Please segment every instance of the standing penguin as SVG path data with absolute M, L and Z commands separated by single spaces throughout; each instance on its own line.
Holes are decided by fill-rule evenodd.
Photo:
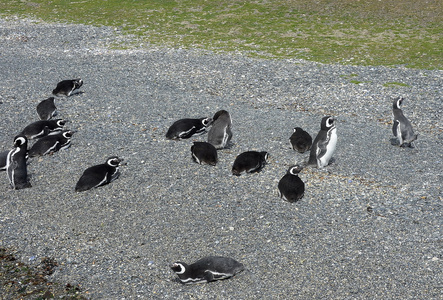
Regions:
M 173 123 L 169 128 L 166 134 L 166 139 L 176 139 L 174 140 L 183 139 L 187 139 L 196 134 L 203 134 L 208 126 L 212 124 L 212 118 L 207 118 L 191 119 L 187 118 L 185 119 L 181 119 Z
M 232 175 L 240 176 L 243 172 L 248 173 L 260 172 L 266 163 L 269 156 L 268 152 L 262 151 L 263 152 L 252 151 L 244 152 L 237 156 L 233 164 L 232 171 Z
M 414 148 L 413 143 L 417 138 L 418 134 L 414 134 L 412 126 L 410 122 L 404 115 L 401 109 L 401 106 L 404 99 L 403 97 L 399 97 L 394 100 L 393 105 L 393 125 L 392 129 L 394 136 L 398 138 L 400 147 L 407 147 Z
M 293 149 L 298 152 L 303 153 L 311 149 L 312 143 L 312 138 L 308 132 L 299 127 L 295 127 L 293 133 L 290 138 L 290 142 Z
M 56 134 L 43 137 L 36 141 L 28 151 L 28 157 L 42 156 L 56 152 L 60 150 L 69 148 L 71 143 L 71 139 L 75 131 L 67 130 L 64 131 Z
M 64 80 L 58 83 L 56 87 L 52 92 L 55 96 L 66 96 L 68 97 L 72 95 L 74 91 L 80 88 L 83 84 L 83 83 L 82 79 L 78 78 L 76 79 L 68 80 Z
M 24 135 L 29 139 L 33 139 L 40 138 L 49 134 L 54 134 L 60 132 L 63 128 L 63 127 L 66 123 L 66 121 L 61 119 L 58 119 L 54 120 L 42 120 L 34 122 L 28 125 L 22 130 L 21 134 Z
M 182 262 L 176 262 L 171 265 L 171 269 L 177 274 L 181 283 L 185 284 L 202 283 L 225 279 L 231 277 L 244 270 L 244 265 L 241 263 L 231 258 L 218 256 L 207 256 L 189 265 Z
M 37 105 L 36 109 L 40 119 L 43 120 L 48 120 L 57 115 L 57 109 L 54 103 L 54 97 L 50 97 L 47 99 L 42 101 Z
M 216 165 L 218 157 L 216 148 L 211 144 L 206 142 L 194 142 L 194 143 L 191 147 L 192 158 L 196 163 L 201 164 L 205 163 L 206 164 L 214 166 Z
M 120 173 L 119 168 L 122 164 L 123 159 L 121 159 L 116 156 L 113 156 L 108 158 L 104 164 L 97 165 L 87 168 L 83 173 L 76 185 L 75 190 L 77 192 L 85 191 L 94 188 L 107 184 L 113 181 L 119 177 Z
M 328 165 L 331 158 L 335 150 L 337 141 L 337 136 L 335 122 L 334 118 L 331 116 L 326 116 L 322 118 L 321 125 L 321 129 L 317 135 L 313 143 L 310 151 L 310 155 L 308 165 L 315 165 L 319 168 L 322 168 Z
M 213 123 L 211 128 L 208 133 L 208 142 L 213 145 L 217 149 L 222 149 L 226 147 L 230 141 L 232 137 L 232 133 L 231 129 L 232 123 L 230 115 L 226 110 L 221 110 L 216 112 L 213 118 Z
M 285 175 L 281 179 L 278 184 L 279 196 L 285 200 L 292 203 L 298 201 L 304 196 L 305 186 L 304 182 L 300 179 L 298 175 L 302 168 L 300 165 L 296 165 L 290 167 Z
M 12 188 L 17 190 L 32 187 L 28 179 L 27 170 L 26 158 L 28 141 L 25 135 L 19 135 L 14 138 L 14 148 L 10 151 L 7 156 L 6 167 L 7 174 Z

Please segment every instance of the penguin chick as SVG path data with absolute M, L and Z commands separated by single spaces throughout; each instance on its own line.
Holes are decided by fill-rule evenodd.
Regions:
M 232 171 L 232 175 L 240 176 L 243 172 L 247 173 L 260 172 L 261 170 L 267 162 L 269 155 L 266 151 L 259 152 L 255 151 L 248 151 L 244 152 L 237 156 L 233 164 Z
M 319 168 L 322 168 L 328 165 L 331 158 L 335 150 L 337 141 L 337 136 L 335 122 L 334 118 L 330 116 L 326 116 L 322 118 L 321 125 L 321 129 L 317 135 L 313 143 L 310 151 L 310 155 L 308 165 L 315 165 Z
M 241 263 L 231 258 L 218 256 L 207 256 L 189 265 L 182 262 L 176 262 L 171 265 L 171 269 L 177 274 L 181 283 L 185 284 L 202 283 L 225 279 L 229 278 L 244 270 L 244 265 Z
M 64 131 L 53 135 L 49 135 L 41 138 L 35 142 L 28 152 L 28 157 L 42 156 L 44 155 L 51 154 L 60 150 L 69 148 L 71 143 L 71 139 L 75 131 L 67 130 Z
M 187 118 L 185 119 L 181 119 L 174 122 L 169 128 L 166 134 L 166 139 L 173 139 L 177 140 L 182 139 L 187 139 L 196 134 L 201 134 L 205 133 L 207 127 L 212 124 L 212 118 L 207 118 L 191 119 Z
M 48 120 L 57 115 L 57 109 L 54 102 L 55 97 L 49 97 L 49 98 L 42 101 L 37 105 L 36 109 L 40 119 L 43 120 Z
M 72 95 L 74 91 L 80 88 L 83 84 L 83 83 L 82 79 L 78 78 L 76 79 L 68 80 L 64 80 L 58 83 L 56 87 L 52 92 L 55 96 L 66 96 L 68 97 Z
M 298 165 L 294 165 L 289 168 L 287 172 L 280 180 L 278 184 L 278 188 L 279 196 L 285 200 L 292 203 L 298 201 L 304 196 L 305 186 L 304 182 L 299 178 L 298 174 L 303 168 Z
M 123 159 L 121 159 L 116 156 L 113 156 L 108 158 L 104 164 L 96 165 L 88 168 L 84 171 L 76 185 L 75 190 L 77 192 L 85 191 L 94 188 L 107 184 L 113 181 L 119 177 L 120 173 L 119 168 L 122 164 Z
M 206 164 L 214 166 L 216 165 L 218 159 L 217 152 L 216 148 L 211 144 L 206 142 L 194 142 L 192 146 L 191 147 L 192 158 L 196 163 L 201 164 Z
M 293 132 L 290 138 L 290 141 L 292 148 L 300 153 L 303 153 L 311 149 L 312 143 L 312 138 L 309 133 L 305 131 L 301 128 L 300 127 L 296 127 Z
M 230 115 L 226 110 L 219 110 L 213 117 L 213 121 L 212 126 L 208 133 L 208 142 L 213 145 L 217 149 L 222 149 L 227 147 L 232 137 L 232 133 L 231 129 L 232 123 Z
M 414 133 L 412 126 L 410 122 L 404 115 L 401 108 L 402 103 L 404 99 L 403 97 L 397 97 L 393 102 L 393 124 L 392 131 L 394 135 L 399 141 L 399 147 L 407 147 L 414 148 L 413 141 L 415 141 L 418 135 Z
M 40 138 L 47 135 L 51 134 L 55 134 L 61 131 L 66 123 L 66 121 L 61 119 L 56 119 L 54 120 L 42 120 L 34 122 L 28 125 L 22 130 L 21 134 L 26 136 L 29 139 L 33 139 Z
M 6 169 L 11 188 L 17 190 L 31 187 L 31 185 L 28 178 L 26 158 L 28 141 L 25 135 L 19 135 L 14 138 L 13 149 L 8 153 L 6 163 Z

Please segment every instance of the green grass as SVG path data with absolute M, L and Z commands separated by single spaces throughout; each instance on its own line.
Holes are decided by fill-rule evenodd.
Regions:
M 385 87 L 410 87 L 410 85 L 404 83 L 398 82 L 388 82 L 382 85 Z
M 30 1 L 20 0 L 13 1 L 3 0 L 0 4 L 0 12 L 4 15 L 28 16 L 49 21 L 113 26 L 134 35 L 134 45 L 117 45 L 121 47 L 129 47 L 143 43 L 149 43 L 171 47 L 202 48 L 217 51 L 241 51 L 250 55 L 267 58 L 299 58 L 328 63 L 338 63 L 364 65 L 402 65 L 414 68 L 441 69 L 443 62 L 441 37 L 443 30 L 443 0 L 368 0 L 364 1 L 352 0 L 323 0 L 311 1 L 303 0 L 237 1 L 198 0 L 190 1 L 95 0 L 61 1 L 34 0 Z

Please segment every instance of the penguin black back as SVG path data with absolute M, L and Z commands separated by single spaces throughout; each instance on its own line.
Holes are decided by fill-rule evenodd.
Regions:
M 194 142 L 192 146 L 191 147 L 192 158 L 196 163 L 201 164 L 206 164 L 214 166 L 216 165 L 218 158 L 218 156 L 216 148 L 211 144 L 206 142 Z
M 30 157 L 41 156 L 54 153 L 62 149 L 66 149 L 70 146 L 72 135 L 73 137 L 74 132 L 70 130 L 66 130 L 56 134 L 43 137 L 37 140 L 28 151 L 28 156 Z
M 36 109 L 40 119 L 43 120 L 48 120 L 57 115 L 57 109 L 54 102 L 55 97 L 50 97 L 47 99 L 42 101 L 37 105 Z
M 242 153 L 236 157 L 232 167 L 232 175 L 240 176 L 243 172 L 248 173 L 260 172 L 266 163 L 269 156 L 268 152 L 262 151 L 263 152 L 253 151 L 248 151 Z
M 26 160 L 28 139 L 23 135 L 19 135 L 14 138 L 13 149 L 8 153 L 7 158 L 6 165 L 6 169 L 10 184 L 13 189 L 20 189 L 27 188 L 31 187 L 28 177 Z
M 107 184 L 113 181 L 119 177 L 119 167 L 122 163 L 123 159 L 121 159 L 116 156 L 113 156 L 108 158 L 104 164 L 97 165 L 87 168 L 83 173 L 76 185 L 75 190 L 77 192 L 85 191 L 94 188 Z
M 296 202 L 304 196 L 305 186 L 304 182 L 300 179 L 298 175 L 302 168 L 301 166 L 297 165 L 290 167 L 287 172 L 280 180 L 278 184 L 278 189 L 280 197 L 284 199 L 289 202 Z
M 218 256 L 207 256 L 189 265 L 182 262 L 176 262 L 171 265 L 171 269 L 176 273 L 181 283 L 188 284 L 210 282 L 229 278 L 244 270 L 244 265 L 237 261 L 231 258 Z
M 68 97 L 72 95 L 74 91 L 80 88 L 83 84 L 83 83 L 82 79 L 78 78 L 77 79 L 65 80 L 62 81 L 58 83 L 56 87 L 52 92 L 54 95 L 59 96 L 66 96 Z
M 183 139 L 187 139 L 197 134 L 203 134 L 208 126 L 212 125 L 212 118 L 206 117 L 207 118 L 192 119 L 188 118 L 175 121 L 168 129 L 167 133 L 165 135 L 167 139 L 176 139 L 174 140 Z
M 299 127 L 295 127 L 293 133 L 290 138 L 290 142 L 293 149 L 298 152 L 303 153 L 311 149 L 312 143 L 312 138 L 308 132 Z
M 8 150 L 6 151 L 0 152 L 0 171 L 6 171 L 7 159 L 7 157 L 10 151 Z
M 42 120 L 34 122 L 28 125 L 22 130 L 21 134 L 26 136 L 29 140 L 30 139 L 40 138 L 49 134 L 53 134 L 62 130 L 64 126 L 67 122 L 61 119 L 56 119 L 54 120 Z

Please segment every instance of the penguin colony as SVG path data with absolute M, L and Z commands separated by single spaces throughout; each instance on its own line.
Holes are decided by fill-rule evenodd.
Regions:
M 13 149 L 6 151 L 0 152 L 0 171 L 6 171 L 11 188 L 17 190 L 32 187 L 28 177 L 27 170 L 28 158 L 53 154 L 58 151 L 69 148 L 75 131 L 63 129 L 67 120 L 59 119 L 51 119 L 58 115 L 54 97 L 49 97 L 38 104 L 36 108 L 40 120 L 34 122 L 25 127 L 13 140 Z M 292 150 L 302 153 L 309 151 L 309 159 L 304 162 L 291 166 L 280 180 L 277 187 L 278 196 L 291 203 L 296 202 L 303 198 L 305 191 L 305 184 L 298 175 L 305 167 L 312 166 L 319 168 L 323 168 L 329 165 L 336 148 L 337 141 L 336 120 L 331 116 L 324 116 L 320 123 L 320 129 L 313 142 L 311 135 L 300 127 L 295 127 L 289 139 Z M 198 142 L 194 141 L 191 147 L 191 159 L 198 164 L 216 165 L 218 161 L 218 150 L 229 148 L 232 137 L 232 122 L 230 114 L 225 110 L 219 110 L 211 117 L 179 119 L 170 126 L 165 135 L 166 139 L 177 140 L 189 139 L 193 136 L 205 134 L 210 126 L 207 142 Z M 246 269 L 243 264 L 229 257 L 213 256 L 207 256 L 189 265 L 178 260 L 169 267 L 177 274 L 179 283 L 187 284 L 209 282 L 229 278 Z M 120 175 L 119 167 L 124 165 L 123 159 L 116 156 L 110 156 L 104 163 L 86 168 L 75 186 L 75 192 L 81 192 L 108 184 L 117 179 Z M 405 98 L 399 97 L 393 100 L 393 123 L 392 132 L 397 139 L 400 147 L 414 147 L 413 143 L 418 137 L 413 131 L 411 123 L 404 115 L 400 107 Z M 238 155 L 233 163 L 231 173 L 236 176 L 244 174 L 260 172 L 265 166 L 268 161 L 269 153 L 265 151 L 246 151 Z M 70 97 L 84 84 L 81 78 L 60 81 L 52 92 L 54 96 L 59 97 L 63 96 Z M 32 146 L 28 149 L 28 142 L 35 140 Z

